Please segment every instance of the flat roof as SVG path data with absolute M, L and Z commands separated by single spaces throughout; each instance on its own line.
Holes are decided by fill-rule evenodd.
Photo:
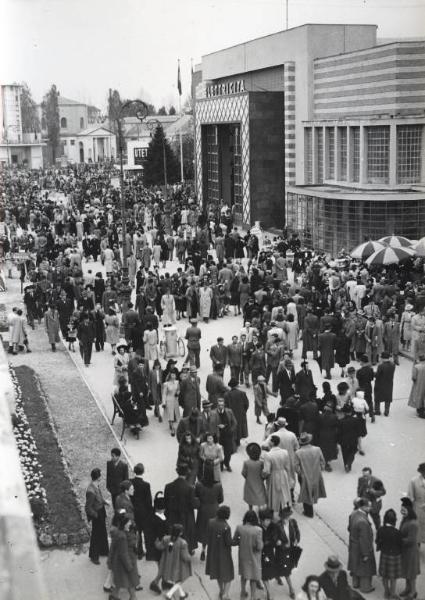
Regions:
M 405 39 L 407 40 L 400 39 L 378 44 L 365 48 L 343 52 L 323 57 L 318 57 L 313 60 L 316 61 L 324 61 L 338 57 L 348 56 L 354 54 L 358 54 L 363 52 L 367 52 L 373 50 L 378 51 L 389 46 L 404 45 L 421 45 L 425 44 L 425 38 L 413 40 L 411 39 Z
M 279 35 L 282 35 L 290 31 L 306 27 L 312 27 L 310 26 L 321 27 L 372 27 L 377 29 L 378 25 L 371 24 L 355 23 L 306 23 L 301 25 L 290 28 L 255 38 L 250 39 L 209 53 L 202 55 L 202 57 L 206 56 L 210 56 L 242 45 L 248 44 L 255 41 Z
M 322 198 L 331 197 L 346 200 L 385 201 L 421 200 L 425 200 L 425 190 L 417 189 L 403 189 L 397 190 L 375 189 L 364 189 L 327 185 L 300 185 L 296 186 L 288 186 L 287 191 L 290 192 L 314 196 Z

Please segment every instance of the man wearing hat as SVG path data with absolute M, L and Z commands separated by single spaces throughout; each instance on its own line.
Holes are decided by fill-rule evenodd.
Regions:
M 222 365 L 219 363 L 214 365 L 213 369 L 213 373 L 208 374 L 206 381 L 206 390 L 208 394 L 208 399 L 215 409 L 217 405 L 217 399 L 224 396 L 224 394 L 230 389 L 223 383 L 223 374 Z
M 34 284 L 30 284 L 25 287 L 24 292 L 24 296 L 23 301 L 25 305 L 26 309 L 27 319 L 28 324 L 34 331 L 34 320 L 37 315 L 37 306 L 35 294 L 35 289 Z
M 289 474 L 289 481 L 292 499 L 294 499 L 293 495 L 296 481 L 295 476 L 295 454 L 299 447 L 298 439 L 295 434 L 287 429 L 288 421 L 283 417 L 279 417 L 275 423 L 277 430 L 273 435 L 279 437 L 279 447 L 287 451 L 289 456 L 290 465 Z M 271 435 L 263 442 L 263 447 L 271 447 Z
M 349 533 L 348 568 L 352 578 L 354 588 L 359 588 L 361 593 L 368 593 L 373 591 L 372 578 L 376 573 L 376 564 L 374 552 L 373 537 L 373 532 L 371 524 L 368 517 L 371 507 L 370 501 L 365 498 L 360 498 L 357 503 L 357 510 L 350 517 L 348 529 Z
M 384 325 L 383 339 L 385 348 L 385 351 L 392 355 L 395 364 L 398 365 L 399 364 L 398 353 L 399 355 L 400 335 L 400 324 L 396 317 L 396 309 L 390 309 L 387 313 L 387 320 Z
M 226 407 L 231 409 L 235 416 L 237 423 L 235 434 L 235 438 L 236 446 L 239 446 L 242 438 L 248 438 L 247 412 L 249 407 L 249 403 L 247 395 L 242 391 L 238 389 L 238 378 L 231 378 L 228 384 L 230 389 L 230 391 L 225 392 L 224 397 Z
M 338 557 L 334 555 L 328 557 L 327 561 L 324 564 L 325 570 L 319 577 L 320 584 L 326 596 L 327 600 L 349 600 L 351 596 L 351 592 L 347 577 L 346 571 L 342 569 L 342 564 Z
M 254 395 L 254 411 L 256 418 L 257 424 L 261 424 L 260 417 L 262 413 L 267 417 L 269 413 L 268 405 L 267 400 L 269 394 L 275 396 L 277 395 L 268 388 L 264 375 L 258 375 L 257 380 L 253 387 Z
M 209 400 L 202 400 L 202 409 L 200 413 L 200 417 L 202 424 L 202 431 L 204 435 L 211 433 L 215 433 L 214 428 L 215 430 L 215 424 L 211 422 L 211 411 L 212 405 Z
M 303 503 L 303 514 L 311 519 L 314 515 L 313 506 L 317 502 L 319 498 L 326 498 L 326 493 L 322 473 L 325 467 L 325 461 L 321 449 L 311 444 L 312 440 L 312 436 L 304 431 L 300 436 L 299 442 L 300 447 L 295 453 L 295 470 L 299 477 L 300 481 L 300 492 L 298 501 Z
M 381 415 L 380 407 L 381 403 L 384 402 L 384 415 L 389 416 L 390 405 L 393 398 L 393 384 L 395 368 L 395 364 L 390 361 L 390 355 L 387 351 L 381 353 L 381 361 L 376 370 L 374 390 L 374 401 L 375 415 Z
M 210 350 L 210 357 L 212 361 L 212 365 L 215 371 L 223 377 L 225 367 L 228 361 L 228 350 L 226 346 L 224 346 L 224 339 L 221 337 L 217 337 L 217 344 L 213 345 Z
M 197 368 L 200 368 L 200 347 L 201 331 L 197 324 L 197 318 L 190 319 L 191 326 L 187 328 L 185 336 L 187 343 L 188 354 L 186 360 L 186 361 L 190 361 L 191 364 L 195 364 Z
M 200 380 L 197 374 L 197 369 L 195 365 L 191 365 L 189 369 L 189 376 L 180 382 L 180 395 L 179 402 L 183 409 L 183 417 L 188 417 L 193 407 L 199 410 L 201 401 L 200 384 Z
M 179 421 L 176 432 L 176 437 L 179 444 L 187 432 L 192 433 L 198 443 L 200 442 L 205 432 L 203 419 L 201 417 L 198 408 L 195 407 L 191 409 L 189 416 L 183 418 Z
M 418 475 L 411 479 L 408 488 L 408 496 L 413 503 L 414 509 L 417 515 L 418 529 L 418 535 L 417 539 L 419 544 L 425 544 L 425 462 L 421 462 L 418 467 Z
M 197 546 L 195 524 L 194 509 L 199 508 L 199 500 L 195 495 L 195 488 L 187 482 L 186 478 L 187 474 L 187 467 L 183 466 L 178 466 L 176 470 L 178 477 L 173 481 L 165 485 L 164 491 L 165 513 L 167 519 L 170 525 L 179 524 L 183 525 L 184 537 L 188 544 L 189 552 L 193 553 Z

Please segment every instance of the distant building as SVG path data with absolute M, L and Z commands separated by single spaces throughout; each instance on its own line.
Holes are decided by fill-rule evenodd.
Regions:
M 286 228 L 299 233 L 304 244 L 335 254 L 343 248 L 349 249 L 368 238 L 398 233 L 417 239 L 425 234 L 425 41 L 396 41 L 384 44 L 376 40 L 377 27 L 373 25 L 324 25 L 307 24 L 206 55 L 194 70 L 192 84 L 194 93 L 196 180 L 198 196 L 204 205 L 225 203 L 233 208 L 237 221 L 249 227 L 257 219 L 266 227 Z
M 62 157 L 73 163 L 88 162 L 101 162 L 116 158 L 116 148 L 115 135 L 104 125 L 100 109 L 88 104 L 67 98 L 59 95 L 58 99 L 60 131 L 60 142 Z M 42 117 L 42 133 L 47 136 L 46 123 Z
M 1 125 L 0 136 L 0 164 L 20 167 L 39 168 L 43 166 L 42 143 L 37 137 L 37 133 L 23 133 L 22 125 L 21 104 L 21 86 L 17 84 L 0 85 L 0 121 Z

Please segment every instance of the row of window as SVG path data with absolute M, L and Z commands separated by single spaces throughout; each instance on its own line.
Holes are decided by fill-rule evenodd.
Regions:
M 365 156 L 366 162 L 365 183 L 374 184 L 388 184 L 390 168 L 390 126 L 364 126 L 364 147 L 361 149 L 359 125 L 348 127 L 327 127 L 305 128 L 305 183 L 323 183 L 324 179 L 330 180 L 360 182 L 360 155 Z M 398 125 L 397 129 L 396 160 L 397 168 L 396 179 L 399 184 L 419 183 L 421 179 L 422 145 L 423 125 Z M 326 172 L 324 175 L 324 165 L 326 165 Z M 313 166 L 315 166 L 315 176 Z
M 66 129 L 68 126 L 66 117 L 62 117 L 60 120 L 60 126 L 62 129 Z M 84 129 L 84 118 L 82 117 L 80 117 L 80 129 Z

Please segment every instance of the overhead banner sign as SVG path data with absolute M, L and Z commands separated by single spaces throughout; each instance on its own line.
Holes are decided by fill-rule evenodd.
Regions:
M 206 85 L 206 98 L 227 95 L 245 92 L 245 84 L 244 80 L 238 80 L 234 81 L 225 83 Z

